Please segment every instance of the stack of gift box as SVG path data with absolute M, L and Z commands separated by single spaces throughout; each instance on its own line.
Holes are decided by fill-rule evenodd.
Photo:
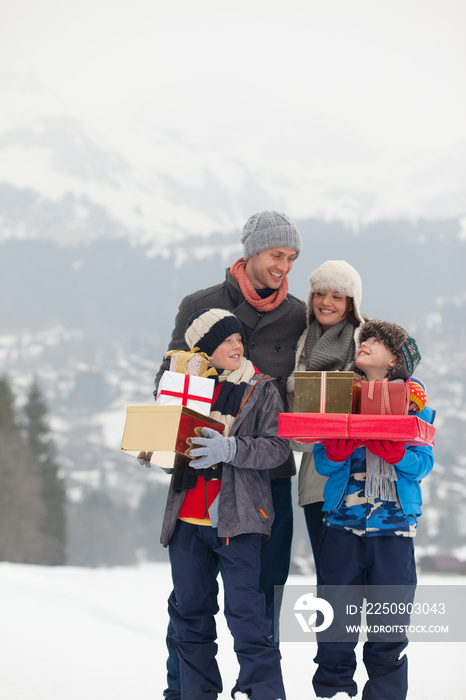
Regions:
M 224 425 L 209 418 L 215 384 L 212 378 L 216 371 L 208 366 L 209 358 L 203 353 L 198 352 L 196 347 L 188 351 L 172 351 L 166 354 L 170 359 L 170 369 L 164 372 L 160 380 L 154 406 L 128 406 L 121 450 L 137 457 L 141 452 L 152 453 L 151 462 L 163 468 L 186 467 L 189 463 L 190 438 L 200 434 L 201 427 L 210 427 L 223 434 Z
M 295 372 L 294 412 L 279 414 L 279 436 L 302 444 L 321 442 L 326 438 L 369 439 L 386 439 L 411 444 L 433 445 L 435 429 L 432 425 L 414 415 L 408 415 L 410 391 L 408 382 L 364 381 L 355 372 Z

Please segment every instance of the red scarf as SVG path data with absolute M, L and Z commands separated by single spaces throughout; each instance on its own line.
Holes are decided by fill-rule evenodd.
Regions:
M 237 282 L 246 301 L 257 310 L 261 312 L 267 312 L 272 311 L 278 307 L 284 300 L 288 292 L 288 278 L 285 277 L 279 288 L 270 295 L 264 299 L 260 297 L 254 288 L 246 274 L 246 262 L 244 258 L 240 258 L 234 262 L 230 268 L 230 272 Z

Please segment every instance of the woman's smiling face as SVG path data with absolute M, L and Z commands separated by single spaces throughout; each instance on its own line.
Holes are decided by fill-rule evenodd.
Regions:
M 315 317 L 324 329 L 324 331 L 347 318 L 351 305 L 351 298 L 329 289 L 313 292 L 312 303 L 312 309 Z

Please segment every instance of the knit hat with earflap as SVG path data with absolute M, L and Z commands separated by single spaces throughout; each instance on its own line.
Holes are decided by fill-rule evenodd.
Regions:
M 243 256 L 246 261 L 253 255 L 268 249 L 278 247 L 288 247 L 296 251 L 297 256 L 301 251 L 301 238 L 295 223 L 286 215 L 276 211 L 264 211 L 250 217 L 244 226 L 241 239 L 243 246 Z
M 390 380 L 399 379 L 405 381 L 410 378 L 422 359 L 415 340 L 407 334 L 405 330 L 399 326 L 393 323 L 374 320 L 369 320 L 360 328 L 358 336 L 358 345 L 372 337 L 376 338 L 382 342 L 386 348 L 396 356 L 397 362 L 395 366 L 389 370 L 387 376 Z M 353 371 L 360 372 L 356 366 Z
M 244 332 L 240 321 L 232 314 L 226 310 L 215 308 L 210 308 L 201 310 L 192 315 L 188 321 L 185 336 L 185 341 L 190 348 L 198 347 L 200 351 L 205 353 L 210 356 L 214 353 L 217 348 L 226 338 L 235 333 L 239 333 L 244 338 Z
M 364 319 L 360 311 L 360 306 L 362 299 L 362 282 L 359 274 L 356 269 L 344 260 L 328 260 L 315 270 L 311 274 L 309 278 L 310 288 L 310 293 L 308 301 L 308 305 L 309 321 L 313 318 L 312 300 L 314 292 L 321 292 L 325 290 L 330 290 L 352 298 L 354 315 L 359 323 L 364 323 Z

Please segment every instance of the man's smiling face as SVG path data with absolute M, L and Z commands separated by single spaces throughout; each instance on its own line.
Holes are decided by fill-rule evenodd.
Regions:
M 278 289 L 291 269 L 298 253 L 293 249 L 288 247 L 277 247 L 265 250 L 253 255 L 247 260 L 246 267 L 246 273 L 251 283 L 255 289 L 266 289 L 264 288 Z

